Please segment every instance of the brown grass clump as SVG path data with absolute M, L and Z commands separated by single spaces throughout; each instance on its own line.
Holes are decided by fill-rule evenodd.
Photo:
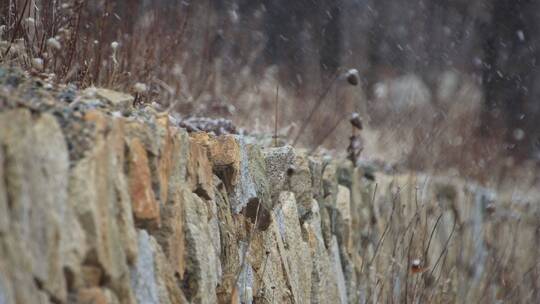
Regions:
M 538 212 L 538 192 L 526 198 L 493 192 L 473 184 L 454 179 L 409 175 L 397 175 L 392 177 L 380 176 L 363 195 L 372 197 L 371 201 L 365 201 L 365 207 L 370 206 L 373 222 L 355 227 L 362 230 L 365 239 L 356 241 L 357 251 L 362 253 L 360 270 L 357 274 L 359 302 L 365 303 L 493 303 L 498 301 L 512 303 L 536 303 L 539 298 L 539 283 L 540 263 L 537 245 L 539 220 L 533 213 Z M 527 211 L 523 209 L 525 201 L 532 203 Z

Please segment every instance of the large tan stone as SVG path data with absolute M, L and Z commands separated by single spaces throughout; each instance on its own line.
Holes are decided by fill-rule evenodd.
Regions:
M 125 121 L 122 119 L 111 119 L 112 126 L 111 129 L 112 130 L 107 139 L 112 150 L 113 155 L 111 159 L 111 166 L 115 168 L 112 178 L 114 179 L 114 190 L 116 194 L 116 223 L 118 227 L 123 247 L 129 264 L 133 264 L 137 256 L 137 248 L 136 235 L 130 191 L 128 181 L 128 177 L 124 171 L 124 165 L 126 162 L 126 153 L 127 155 L 125 140 Z
M 150 122 L 146 123 L 140 120 L 131 118 L 125 122 L 125 138 L 128 139 L 136 138 L 140 140 L 150 157 L 153 158 L 157 157 L 159 154 L 159 137 L 157 133 L 155 122 L 151 122 L 155 125 L 151 125 Z M 153 165 L 157 167 L 157 163 Z
M 332 269 L 331 259 L 326 248 L 322 233 L 321 226 L 320 211 L 318 202 L 314 200 L 310 212 L 311 216 L 304 222 L 304 228 L 307 234 L 307 238 L 312 258 L 311 299 L 311 303 L 329 303 L 334 301 L 339 298 L 339 290 L 338 290 L 336 274 Z
M 189 194 L 191 191 L 182 191 L 189 188 L 187 181 L 187 170 L 190 146 L 188 133 L 181 129 L 170 128 L 170 168 L 168 168 L 167 189 L 167 200 L 161 204 L 161 226 L 159 230 L 152 232 L 163 249 L 163 251 L 175 273 L 178 277 L 182 278 L 185 270 L 185 248 L 184 225 L 185 220 L 183 211 L 184 195 Z
M 294 169 L 290 177 L 290 190 L 295 194 L 296 200 L 299 216 L 303 216 L 307 213 L 310 208 L 313 197 L 312 186 L 312 178 L 308 159 L 306 155 L 297 152 L 294 162 Z
M 222 273 L 221 279 L 217 289 L 217 293 L 218 303 L 231 303 L 232 294 L 240 265 L 240 251 L 237 240 L 241 237 L 237 231 L 237 226 L 244 222 L 234 220 L 229 199 L 224 184 L 217 176 L 214 177 L 215 193 L 215 198 L 214 203 L 216 206 L 216 221 L 219 230 L 220 246 L 218 249 Z
M 303 240 L 297 208 L 297 203 L 293 192 L 280 192 L 279 199 L 279 208 L 276 214 L 276 220 L 283 246 L 279 246 L 280 242 L 278 244 L 279 254 L 285 266 L 287 281 L 291 291 L 295 303 L 311 303 L 311 289 L 312 259 L 308 244 Z
M 7 195 L 8 201 L 11 242 L 4 237 L 4 243 L 11 243 L 9 251 L 12 258 L 17 257 L 17 261 L 10 262 L 15 269 L 13 275 L 25 276 L 22 272 L 27 271 L 50 297 L 62 301 L 66 300 L 66 282 L 62 271 L 64 252 L 63 247 L 64 241 L 63 222 L 66 218 L 67 200 L 68 169 L 69 163 L 67 149 L 61 130 L 56 121 L 51 115 L 46 114 L 33 118 L 28 110 L 20 109 L 0 114 L 0 146 L 4 148 L 3 174 L 4 192 L 1 196 Z M 25 284 L 15 284 L 16 294 L 20 295 Z M 6 230 L 6 219 L 0 220 Z
M 174 135 L 175 131 L 171 128 L 168 116 L 164 115 L 158 115 L 147 109 L 145 109 L 138 113 L 137 119 L 130 118 L 126 124 L 126 141 L 129 142 L 135 139 L 139 140 L 146 152 L 150 173 L 151 189 L 153 189 L 155 200 L 161 205 L 167 202 L 169 183 L 174 164 L 172 151 L 174 147 Z
M 138 230 L 138 249 L 139 255 L 136 263 L 131 270 L 131 286 L 134 292 L 135 302 L 136 303 L 158 304 L 160 299 L 159 292 L 156 280 L 154 249 L 152 245 L 152 237 L 144 230 Z
M 15 304 L 15 297 L 12 284 L 12 280 L 9 278 L 9 274 L 6 268 L 3 264 L 3 262 L 0 262 L 0 299 L 6 304 Z M 5 260 L 6 256 L 2 255 L 0 257 L 4 258 Z
M 249 264 L 250 276 L 244 271 L 243 275 L 249 279 L 243 280 L 237 285 L 238 295 L 238 301 L 246 302 L 245 299 L 252 295 L 254 303 L 295 303 L 296 299 L 291 291 L 291 282 L 289 260 L 281 253 L 286 251 L 279 229 L 277 220 L 272 220 L 269 226 L 266 230 L 255 233 L 249 249 L 247 260 Z
M 103 279 L 103 270 L 99 267 L 98 267 L 91 265 L 83 265 L 80 270 L 84 286 L 85 287 L 95 287 L 100 285 Z
M 131 207 L 125 195 L 119 195 L 127 190 L 118 189 L 120 185 L 117 181 L 119 172 L 123 172 L 123 164 L 118 163 L 119 158 L 117 143 L 122 130 L 120 126 L 99 112 L 88 112 L 84 118 L 95 125 L 94 145 L 84 158 L 76 163 L 71 170 L 69 191 L 70 198 L 82 227 L 86 235 L 88 248 L 85 255 L 84 264 L 100 267 L 107 278 L 108 286 L 116 295 L 122 303 L 130 303 L 132 295 L 129 285 L 128 256 L 136 254 L 136 249 L 130 248 L 133 225 L 130 221 Z
M 240 152 L 240 167 L 238 185 L 229 190 L 230 203 L 233 214 L 241 213 L 245 216 L 250 219 L 252 223 L 257 222 L 257 228 L 260 230 L 266 230 L 270 225 L 273 202 L 270 196 L 270 191 L 266 174 L 265 163 L 264 157 L 259 146 L 247 143 L 245 138 L 239 138 Z
M 308 159 L 309 166 L 312 183 L 312 190 L 313 198 L 320 200 L 322 199 L 323 193 L 322 174 L 324 166 L 326 165 L 319 157 L 309 156 Z
M 177 275 L 175 275 L 174 268 L 172 268 L 165 255 L 156 241 L 152 241 L 151 244 L 154 252 L 156 279 L 160 301 L 160 303 L 183 304 L 187 304 L 188 302 L 180 286 L 180 282 Z
M 156 119 L 157 131 L 159 139 L 159 151 L 157 169 L 157 176 L 159 183 L 159 189 L 158 198 L 162 204 L 168 202 L 169 186 L 169 179 L 172 173 L 173 167 L 172 161 L 173 159 L 173 134 L 176 133 L 172 130 L 168 116 L 161 116 Z
M 131 285 L 135 295 L 135 299 L 136 303 L 153 304 L 177 304 L 188 303 L 186 300 L 174 275 L 174 271 L 168 263 L 163 252 L 155 239 L 144 230 L 139 230 L 138 235 L 139 257 L 136 264 L 132 269 L 131 274 Z
M 264 151 L 266 170 L 266 175 L 271 191 L 272 201 L 277 201 L 281 191 L 290 191 L 295 194 L 299 216 L 304 216 L 309 210 L 313 196 L 312 187 L 312 177 L 308 157 L 302 153 L 298 153 L 290 146 L 268 149 Z
M 113 110 L 117 110 L 122 111 L 126 110 L 132 107 L 134 99 L 134 97 L 128 94 L 103 88 L 93 88 L 93 91 L 96 97 L 103 99 L 111 106 Z
M 294 164 L 295 158 L 295 154 L 294 149 L 290 146 L 283 146 L 283 147 L 264 149 L 264 156 L 266 172 L 266 177 L 269 187 L 270 187 L 271 197 L 273 201 L 277 202 L 280 192 L 288 190 L 290 187 L 290 177 L 294 172 L 295 168 Z
M 213 189 L 213 176 L 212 165 L 208 157 L 208 148 L 194 139 L 190 139 L 190 144 L 189 163 L 188 161 L 187 171 L 188 181 L 191 187 L 192 191 L 201 197 L 208 200 L 212 200 L 214 196 Z
M 185 218 L 186 266 L 186 270 L 183 277 L 186 296 L 191 303 L 217 303 L 216 289 L 221 271 L 219 259 L 216 248 L 213 247 L 211 233 L 208 222 L 209 216 L 207 206 L 199 197 L 188 192 L 188 190 L 182 190 L 185 192 L 183 205 Z
M 31 266 L 31 262 L 26 252 L 24 252 L 20 242 L 13 233 L 5 235 L 0 235 L 0 293 L 4 301 L 11 304 L 20 303 L 39 303 L 40 299 L 40 295 L 34 281 Z
M 338 187 L 337 172 L 337 167 L 335 163 L 330 163 L 325 166 L 322 174 L 323 196 L 323 204 L 332 206 L 336 204 L 335 203 L 337 196 Z
M 182 278 L 185 270 L 185 247 L 184 224 L 185 220 L 183 206 L 185 200 L 190 198 L 183 197 L 192 194 L 187 191 L 183 191 L 182 188 L 177 188 L 177 190 L 169 195 L 169 201 L 163 206 L 161 215 L 162 223 L 160 229 L 155 232 L 155 236 L 162 248 L 174 273 Z
M 209 143 L 210 152 L 210 157 L 212 162 L 214 166 L 233 166 L 236 168 L 238 168 L 240 160 L 240 149 L 238 141 L 234 135 L 224 135 L 213 138 Z
M 146 150 L 138 138 L 132 138 L 128 143 L 129 151 L 128 179 L 132 205 L 132 208 L 136 223 L 141 227 L 159 227 L 160 221 L 160 211 L 159 204 L 155 197 L 152 187 L 152 179 Z
M 240 167 L 240 148 L 239 143 L 235 136 L 231 135 L 225 135 L 214 138 L 209 141 L 209 149 L 210 159 L 212 163 L 214 172 L 223 180 L 227 188 L 231 189 L 237 185 L 239 179 Z
M 187 132 L 184 129 L 170 128 L 171 144 L 171 164 L 170 175 L 168 181 L 168 196 L 177 191 L 181 187 L 187 185 L 188 171 L 190 151 L 190 138 Z
M 77 294 L 77 304 L 115 304 L 119 303 L 119 302 L 115 295 L 109 290 L 95 287 L 93 288 L 88 288 L 79 290 Z
M 197 143 L 208 148 L 210 144 L 210 143 L 213 139 L 213 135 L 212 137 L 209 133 L 203 132 L 193 132 L 191 133 L 190 134 L 190 138 L 192 141 Z

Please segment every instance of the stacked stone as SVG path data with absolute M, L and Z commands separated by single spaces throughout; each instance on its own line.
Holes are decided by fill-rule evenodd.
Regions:
M 497 245 L 493 240 L 496 227 L 489 220 L 505 222 L 504 203 L 487 190 L 458 181 L 432 178 L 425 176 L 371 174 L 367 179 L 364 171 L 346 162 L 325 161 L 289 147 L 264 148 L 239 135 L 212 136 L 206 133 L 190 133 L 172 124 L 169 116 L 149 109 L 129 110 L 129 115 L 118 115 L 111 105 L 127 110 L 132 100 L 121 94 L 104 91 L 97 96 L 76 101 L 87 106 L 65 113 L 58 107 L 30 108 L 24 103 L 0 111 L 0 303 L 355 303 L 378 299 L 383 302 L 402 299 L 403 286 L 414 284 L 408 278 L 408 260 L 419 257 L 430 268 L 444 251 L 448 259 L 444 270 L 459 277 L 468 269 L 474 274 L 482 272 L 487 250 Z M 453 280 L 445 288 L 444 299 L 473 299 L 464 293 L 464 284 L 485 284 L 477 274 L 466 280 Z M 517 243 L 534 251 L 534 226 L 538 221 L 529 208 L 517 212 L 533 214 L 526 218 Z M 445 246 L 455 223 L 466 247 Z M 428 251 L 425 245 L 440 213 L 441 218 Z M 529 266 L 534 262 L 529 255 L 516 256 Z M 378 283 L 389 274 L 393 274 L 386 284 Z M 447 265 L 466 265 L 455 270 Z M 412 235 L 411 223 L 419 229 Z M 475 258 L 466 262 L 464 255 Z

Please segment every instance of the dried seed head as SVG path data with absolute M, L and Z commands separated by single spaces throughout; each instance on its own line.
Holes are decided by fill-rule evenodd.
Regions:
M 358 165 L 358 161 L 362 152 L 364 147 L 363 142 L 360 136 L 358 135 L 354 135 L 354 133 L 349 139 L 350 141 L 349 145 L 347 149 L 347 158 L 356 166 Z
M 516 128 L 512 133 L 513 138 L 517 141 L 520 141 L 524 139 L 526 134 L 525 133 L 522 128 Z
M 83 91 L 84 96 L 88 98 L 95 98 L 97 94 L 97 88 L 95 87 L 89 87 Z
M 52 37 L 47 40 L 47 45 L 48 47 L 53 49 L 60 50 L 62 47 L 60 43 L 56 38 Z
M 43 69 L 43 64 L 44 62 L 42 58 L 33 58 L 32 60 L 32 64 L 36 69 L 41 70 Z
M 359 74 L 358 70 L 355 69 L 351 69 L 346 72 L 346 76 L 345 74 L 348 83 L 355 86 L 359 84 Z
M 424 271 L 425 269 L 425 267 L 423 267 L 422 262 L 420 259 L 413 259 L 411 263 L 411 272 L 414 273 L 419 273 Z
M 494 203 L 490 203 L 485 207 L 485 211 L 486 211 L 488 215 L 492 215 L 496 211 L 496 207 Z
M 140 94 L 145 93 L 148 89 L 146 84 L 137 82 L 134 86 L 134 88 L 135 92 Z
M 119 44 L 117 41 L 113 41 L 111 44 L 111 48 L 114 50 L 116 50 L 118 48 Z
M 364 129 L 363 128 L 362 120 L 361 120 L 360 116 L 357 112 L 353 112 L 351 115 L 350 122 L 354 127 L 360 130 Z

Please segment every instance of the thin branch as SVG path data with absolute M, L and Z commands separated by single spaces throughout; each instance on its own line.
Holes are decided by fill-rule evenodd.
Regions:
M 440 260 L 444 254 L 448 249 L 448 246 L 451 239 L 455 231 L 455 228 L 457 223 L 457 219 L 455 217 L 454 219 L 454 223 L 450 234 L 444 246 L 442 251 L 432 269 L 430 272 L 430 277 L 432 276 L 435 269 L 440 261 Z
M 364 249 L 363 252 L 362 259 L 362 263 L 360 271 L 360 273 L 363 273 L 364 266 L 366 263 L 366 254 L 367 250 Z M 375 199 L 376 194 L 378 186 L 378 183 L 375 183 L 374 189 L 371 202 L 371 206 L 373 206 Z M 368 225 L 368 237 L 370 236 L 371 232 L 370 233 L 371 227 L 371 225 Z
M 434 233 L 437 227 L 439 222 L 441 219 L 443 215 L 442 212 L 437 219 L 433 228 L 432 229 L 428 242 L 428 244 L 424 252 L 424 257 L 428 257 L 427 256 Z
M 274 130 L 274 146 L 277 147 L 278 120 L 278 112 L 279 94 L 279 84 L 276 88 L 275 105 Z
M 309 153 L 310 155 L 314 153 L 317 148 L 333 133 L 341 123 L 343 120 L 347 115 L 347 114 L 342 115 L 344 116 L 339 117 L 339 118 L 335 124 L 330 128 L 328 130 L 318 142 L 310 151 Z
M 408 286 L 410 265 L 411 257 L 411 251 L 412 243 L 414 236 L 414 229 L 411 235 L 407 251 L 407 266 L 406 270 L 405 287 L 405 303 L 408 303 Z
M 23 8 L 16 25 L 12 34 L 12 37 L 8 46 L 4 53 L 4 57 L 6 57 L 8 54 L 15 40 L 16 36 L 16 35 L 21 27 L 21 23 L 25 12 L 29 2 L 29 0 L 26 0 L 24 4 Z
M 400 193 L 398 188 L 398 191 L 395 196 L 393 200 L 392 209 L 390 216 L 385 226 L 386 226 L 376 246 L 374 254 L 369 264 L 371 266 L 377 255 L 381 246 L 384 241 L 384 237 L 387 232 L 390 228 L 393 217 L 395 211 L 395 207 L 397 199 Z
M 339 71 L 340 70 L 336 71 L 334 76 L 330 83 L 327 86 L 323 92 L 318 98 L 306 119 L 303 121 L 301 126 L 294 140 L 293 141 L 292 145 L 295 146 L 299 139 L 302 135 L 304 133 L 305 129 L 311 120 L 318 109 L 322 104 L 324 100 L 330 91 L 330 90 L 335 82 L 339 77 Z

